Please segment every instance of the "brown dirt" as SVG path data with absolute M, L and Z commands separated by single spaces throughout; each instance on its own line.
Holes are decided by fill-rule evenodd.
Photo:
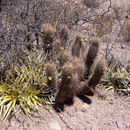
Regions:
M 105 99 L 100 96 L 95 95 L 93 96 L 88 96 L 81 99 L 77 97 L 75 97 L 74 105 L 70 106 L 64 106 L 64 111 L 59 113 L 58 113 L 54 110 L 52 106 L 40 107 L 39 114 L 32 118 L 30 118 L 26 116 L 22 113 L 16 113 L 14 117 L 14 114 L 9 120 L 2 124 L 0 124 L 0 130 L 71 130 L 118 130 L 116 129 L 125 130 L 130 130 L 130 97 L 128 98 L 115 95 L 112 91 L 105 93 L 106 97 Z M 115 55 L 115 51 L 120 58 L 119 54 L 123 54 L 125 49 L 118 49 L 118 51 L 116 50 L 112 51 Z M 118 4 L 122 4 L 126 2 L 126 3 L 130 2 L 127 0 L 112 0 Z M 127 59 L 129 59 L 130 55 L 129 50 L 128 48 L 126 53 L 125 53 L 128 58 Z M 102 50 L 106 47 L 102 46 Z M 129 46 L 125 46 L 126 48 Z M 123 58 L 125 59 L 125 55 Z M 122 53 L 119 52 L 122 51 Z
M 38 115 L 32 118 L 32 119 L 20 113 L 12 117 L 11 120 L 7 121 L 3 124 L 0 125 L 0 129 L 3 130 L 54 130 L 103 130 L 115 130 L 119 129 L 124 130 L 130 130 L 130 97 L 126 99 L 127 98 L 117 96 L 112 92 L 108 92 L 104 95 L 107 97 L 105 98 L 100 95 L 88 96 L 81 99 L 77 97 L 76 97 L 73 105 L 71 106 L 64 106 L 64 111 L 59 113 L 58 113 L 54 110 L 52 106 L 48 106 L 45 108 L 41 107 Z

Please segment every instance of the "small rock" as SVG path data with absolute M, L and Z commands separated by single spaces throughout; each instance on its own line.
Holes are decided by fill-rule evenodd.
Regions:
M 129 122 L 126 126 L 126 128 L 130 128 L 130 124 Z
M 102 100 L 106 100 L 106 95 L 102 93 L 103 94 L 99 93 L 101 94 L 98 94 L 98 99 Z
M 112 105 L 115 104 L 113 102 L 109 101 L 108 103 Z
M 121 49 L 124 49 L 125 47 L 125 45 L 123 43 L 121 46 Z
M 15 120 L 14 122 L 13 120 L 10 124 L 11 127 L 14 127 L 16 124 Z
M 70 117 L 74 116 L 74 113 L 72 112 L 67 112 L 67 113 Z
M 89 105 L 85 104 L 83 105 L 82 105 L 80 110 L 83 112 L 87 112 L 87 111 L 89 107 Z
M 57 121 L 53 121 L 48 124 L 50 129 L 51 130 L 61 130 L 61 127 Z
M 118 121 L 116 121 L 117 128 L 122 128 L 122 123 Z
M 34 47 L 35 46 L 37 45 L 37 41 L 35 40 L 33 43 Z
M 79 111 L 78 110 L 76 106 L 75 108 L 75 112 Z
M 11 127 L 8 127 L 10 128 L 6 128 L 9 130 L 15 130 Z M 1 130 L 5 130 L 7 129 L 3 129 Z

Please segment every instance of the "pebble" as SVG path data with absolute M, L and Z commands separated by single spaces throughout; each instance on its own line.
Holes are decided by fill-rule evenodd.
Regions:
M 76 106 L 75 108 L 75 112 L 78 112 L 78 108 Z
M 48 125 L 50 129 L 51 130 L 61 130 L 61 127 L 57 121 L 53 121 L 48 124 Z
M 129 122 L 126 126 L 126 128 L 130 128 L 130 124 Z
M 67 112 L 67 114 L 71 117 L 75 116 L 74 115 L 74 113 L 72 112 Z
M 83 112 L 87 112 L 88 108 L 89 110 L 89 105 L 85 104 L 82 105 L 80 110 Z
M 13 127 L 16 125 L 16 121 L 11 121 L 10 126 Z
M 118 121 L 116 121 L 117 128 L 122 128 L 122 123 Z

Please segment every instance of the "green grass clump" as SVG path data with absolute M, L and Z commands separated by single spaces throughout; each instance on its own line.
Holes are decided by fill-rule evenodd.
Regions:
M 5 79 L 1 79 L 3 78 L 1 76 L 0 87 L 0 111 L 1 121 L 5 121 L 13 110 L 16 108 L 16 105 L 19 105 L 22 110 L 27 114 L 29 115 L 31 114 L 31 110 L 38 110 L 38 105 L 44 103 L 52 103 L 53 99 L 53 93 L 50 93 L 49 89 L 46 83 L 47 82 L 47 78 L 45 74 L 45 70 L 44 65 L 46 61 L 46 56 L 41 53 L 37 52 L 33 52 L 32 54 L 31 52 L 24 62 L 24 63 L 25 64 L 21 63 L 21 66 L 15 66 L 11 69 L 14 71 L 15 75 L 15 77 L 11 77 L 7 75 Z
M 130 95 L 130 70 L 128 69 L 122 64 L 118 62 L 117 63 L 110 65 L 107 70 L 104 77 L 105 77 L 102 83 L 103 83 L 104 86 L 105 84 L 106 90 L 108 90 L 113 89 L 115 93 L 119 94 L 120 95 Z

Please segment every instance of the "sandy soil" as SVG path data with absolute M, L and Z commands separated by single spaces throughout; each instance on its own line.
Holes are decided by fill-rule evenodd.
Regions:
M 74 104 L 71 106 L 64 106 L 64 111 L 59 113 L 54 110 L 52 106 L 49 106 L 45 108 L 41 107 L 40 109 L 40 113 L 36 117 L 30 118 L 20 113 L 15 115 L 10 121 L 6 121 L 5 123 L 0 125 L 0 129 L 3 130 L 114 130 L 118 129 L 125 130 L 129 130 L 130 128 L 130 97 L 126 99 L 126 98 L 121 97 L 117 96 L 112 92 L 108 92 L 104 95 L 106 95 L 106 97 L 99 95 L 97 97 L 97 94 L 93 96 L 76 97 L 75 100 Z
M 37 114 L 32 118 L 30 118 L 26 116 L 22 113 L 16 113 L 15 116 L 13 114 L 9 120 L 2 124 L 0 124 L 0 130 L 119 130 L 117 129 L 124 130 L 130 130 L 130 98 L 122 97 L 116 95 L 111 91 L 105 93 L 106 97 L 105 98 L 96 94 L 96 95 L 92 96 L 88 96 L 76 97 L 75 98 L 74 104 L 70 106 L 65 105 L 64 107 L 64 111 L 62 112 L 56 112 L 53 107 L 53 106 L 40 107 L 39 114 Z M 113 54 L 119 56 L 117 57 L 121 57 L 122 56 L 118 54 L 124 54 L 123 60 L 128 59 L 130 58 L 130 56 L 129 49 L 127 45 L 124 45 L 124 48 L 117 47 L 117 49 L 113 51 Z M 112 4 L 126 5 L 130 4 L 129 0 L 112 0 Z M 106 46 L 105 42 L 102 47 L 102 50 L 104 50 Z M 117 45 L 120 46 L 120 44 Z

